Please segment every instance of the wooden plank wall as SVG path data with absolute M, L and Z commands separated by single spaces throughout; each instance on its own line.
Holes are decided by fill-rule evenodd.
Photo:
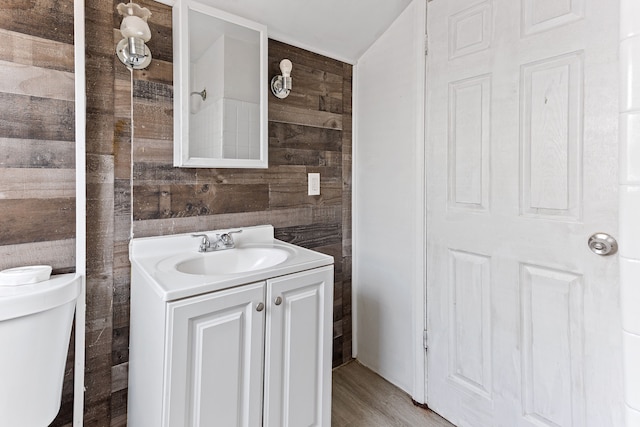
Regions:
M 38 2 L 13 1 L 0 3 L 0 270 L 23 265 L 42 264 L 52 265 L 55 273 L 75 272 L 75 128 L 73 38 L 73 1 L 42 0 Z M 73 404 L 73 365 L 74 351 L 72 338 L 70 344 L 64 380 L 61 415 L 53 426 L 70 424 Z
M 173 117 L 171 39 L 171 15 L 155 11 L 153 17 L 166 48 L 159 48 L 151 69 L 134 72 L 133 85 L 133 233 L 139 237 L 273 223 L 277 238 L 332 255 L 335 259 L 334 338 L 333 365 L 337 366 L 351 359 L 351 228 L 352 66 L 338 61 L 275 41 L 269 40 L 269 78 L 279 73 L 279 61 L 288 57 L 293 63 L 293 90 L 288 98 L 281 100 L 269 95 L 269 169 L 186 169 L 173 167 Z M 307 196 L 307 175 L 310 171 L 321 173 L 321 196 Z M 125 352 L 124 339 L 119 353 Z M 123 182 L 122 191 L 128 191 Z
M 51 264 L 57 273 L 73 271 L 75 267 L 75 134 L 73 36 L 73 3 L 70 1 L 50 14 L 31 3 L 0 3 L 0 102 L 0 213 L 0 269 L 31 264 Z M 49 7 L 54 8 L 55 0 L 45 0 Z
M 332 255 L 335 259 L 334 352 L 333 365 L 340 365 L 351 358 L 351 184 L 352 66 L 323 56 L 275 41 L 269 40 L 269 78 L 279 73 L 279 61 L 288 57 L 293 63 L 293 90 L 287 99 L 280 99 L 269 94 L 269 169 L 182 169 L 173 167 L 172 82 L 168 64 L 155 71 L 134 72 L 133 204 L 134 235 L 138 237 L 263 224 L 274 224 L 277 238 Z M 307 196 L 307 175 L 310 171 L 321 174 L 321 196 Z
M 126 426 L 127 405 L 129 326 L 130 265 L 128 255 L 128 248 L 132 225 L 132 159 L 136 144 L 132 144 L 132 116 L 137 110 L 132 108 L 139 103 L 132 104 L 132 92 L 140 87 L 152 87 L 161 82 L 160 90 L 165 92 L 151 93 L 149 89 L 141 91 L 156 100 L 155 106 L 164 105 L 168 111 L 157 110 L 150 121 L 144 118 L 144 122 L 133 115 L 133 122 L 140 122 L 135 131 L 138 137 L 143 137 L 145 132 L 149 135 L 170 135 L 166 143 L 171 147 L 171 141 L 173 129 L 172 115 L 172 67 L 171 8 L 149 0 L 141 0 L 139 4 L 150 9 L 152 13 L 150 25 L 152 32 L 152 38 L 148 44 L 153 56 L 153 61 L 147 69 L 131 73 L 115 58 L 114 113 L 116 127 L 114 141 L 114 212 L 113 271 L 113 292 L 111 368 L 110 426 Z M 114 28 L 113 35 L 114 39 L 113 46 L 121 39 L 120 32 Z M 115 28 L 119 28 L 120 16 L 115 17 Z
M 113 337 L 114 229 L 115 200 L 114 179 L 114 149 L 117 130 L 128 127 L 129 123 L 119 126 L 115 113 L 114 81 L 117 64 L 114 55 L 115 48 L 113 30 L 114 26 L 120 26 L 115 13 L 116 1 L 90 1 L 85 3 L 86 63 L 87 93 L 87 143 L 86 147 L 87 211 L 87 280 L 85 396 L 84 426 L 109 426 L 111 422 L 112 348 Z
M 181 169 L 172 167 L 173 110 L 171 8 L 149 0 L 138 1 L 153 12 L 150 23 L 153 36 L 149 44 L 154 60 L 148 69 L 130 73 L 114 56 L 114 47 L 119 38 L 120 17 L 115 10 L 118 0 L 86 3 L 87 49 L 87 227 L 88 238 L 85 426 L 126 426 L 130 271 L 128 245 L 131 231 L 138 237 L 239 226 L 274 224 L 278 238 L 333 255 L 336 261 L 334 315 L 334 366 L 351 359 L 351 104 L 352 69 L 350 65 L 271 40 L 269 44 L 270 78 L 277 73 L 279 61 L 286 57 L 293 61 L 293 92 L 285 101 L 269 96 L 269 145 L 270 165 L 268 169 Z M 321 196 L 306 196 L 307 172 L 319 172 L 321 176 Z M 66 426 L 71 417 L 70 407 L 63 409 L 52 426 Z

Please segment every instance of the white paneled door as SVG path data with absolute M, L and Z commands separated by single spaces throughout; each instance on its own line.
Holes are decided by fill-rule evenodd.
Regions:
M 427 327 L 429 331 L 427 389 L 429 407 L 459 426 L 574 426 L 622 426 L 622 374 L 617 255 L 602 256 L 592 253 L 586 244 L 591 233 L 617 234 L 618 1 L 589 0 L 433 0 L 428 3 L 427 140 Z

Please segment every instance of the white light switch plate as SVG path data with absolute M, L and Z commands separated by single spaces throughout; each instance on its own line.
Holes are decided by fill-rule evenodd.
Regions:
M 308 195 L 320 195 L 320 174 L 318 173 L 308 173 Z

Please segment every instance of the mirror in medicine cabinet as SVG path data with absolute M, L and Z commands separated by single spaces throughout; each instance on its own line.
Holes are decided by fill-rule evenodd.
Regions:
M 268 168 L 267 105 L 267 31 L 265 26 L 219 10 L 200 2 L 188 0 L 179 0 L 173 8 L 174 54 L 174 166 L 206 168 Z

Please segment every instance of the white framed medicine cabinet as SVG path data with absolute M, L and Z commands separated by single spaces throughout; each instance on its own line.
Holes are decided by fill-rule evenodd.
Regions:
M 268 38 L 266 26 L 217 9 L 201 2 L 190 0 L 177 0 L 173 7 L 174 67 L 174 166 L 192 168 L 268 168 L 267 101 L 268 92 L 267 61 Z

